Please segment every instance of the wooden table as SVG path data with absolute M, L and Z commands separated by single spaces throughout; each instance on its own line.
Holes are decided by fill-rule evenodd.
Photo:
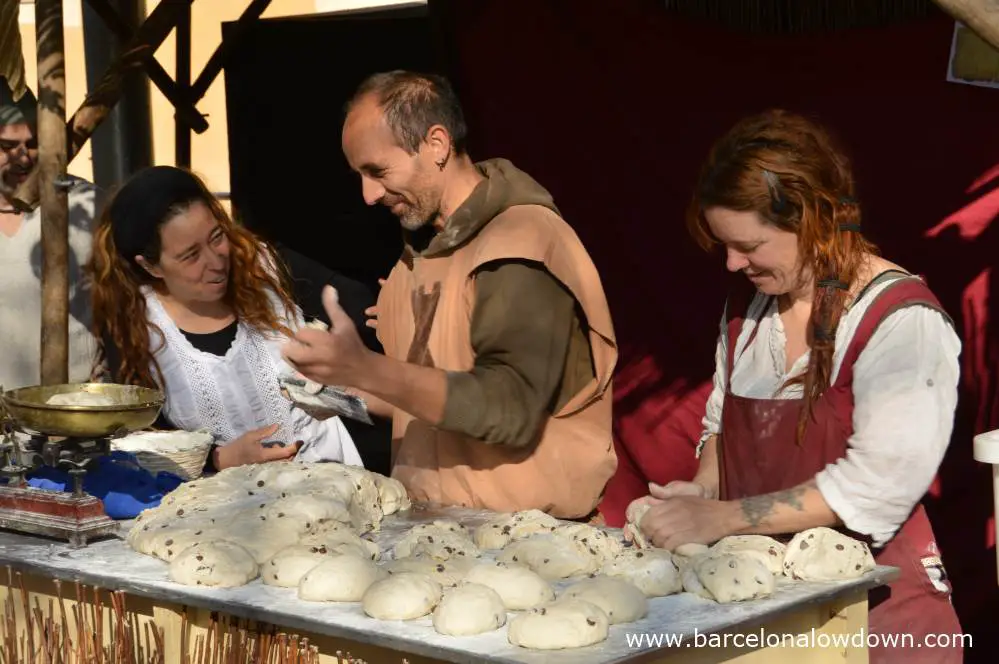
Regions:
M 26 599 L 39 624 L 50 618 L 61 624 L 64 604 L 68 631 L 77 642 L 73 608 L 77 603 L 77 584 L 88 585 L 86 632 L 100 633 L 90 640 L 107 644 L 115 637 L 111 592 L 124 601 L 117 609 L 148 652 L 157 648 L 145 645 L 147 623 L 161 630 L 163 663 L 185 663 L 184 653 L 193 653 L 198 639 L 212 632 L 226 632 L 230 624 L 246 630 L 247 638 L 258 645 L 277 632 L 293 635 L 319 650 L 316 658 L 299 660 L 305 664 L 347 661 L 347 656 L 369 662 L 450 662 L 474 664 L 534 664 L 647 662 L 697 664 L 720 662 L 761 663 L 845 662 L 859 664 L 868 662 L 866 647 L 835 645 L 828 639 L 862 634 L 867 627 L 867 591 L 897 578 L 897 568 L 881 567 L 854 581 L 822 584 L 787 581 L 771 599 L 722 605 L 687 594 L 649 600 L 649 615 L 639 622 L 612 626 L 609 638 L 601 644 L 574 650 L 538 652 L 509 645 L 505 628 L 481 636 L 458 638 L 437 635 L 427 618 L 403 622 L 383 622 L 366 617 L 358 604 L 315 603 L 299 601 L 294 590 L 263 585 L 259 579 L 240 588 L 214 589 L 184 586 L 168 581 L 166 563 L 132 551 L 117 537 L 74 550 L 65 544 L 26 535 L 0 532 L 0 606 L 6 607 L 0 631 L 25 633 L 24 604 Z M 379 538 L 384 551 L 413 524 L 443 517 L 441 510 L 421 510 L 419 506 L 407 513 L 386 518 Z M 470 510 L 448 510 L 446 515 L 470 525 L 484 515 Z M 806 639 L 792 647 L 767 647 L 763 639 L 789 638 Z M 97 593 L 102 608 L 98 611 L 93 600 L 94 587 L 104 589 Z M 143 664 L 158 660 L 135 658 Z M 660 648 L 654 638 L 664 638 Z

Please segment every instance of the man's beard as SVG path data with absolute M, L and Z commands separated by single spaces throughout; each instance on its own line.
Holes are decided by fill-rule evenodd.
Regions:
M 405 208 L 404 212 L 398 218 L 401 226 L 408 231 L 416 231 L 433 222 L 440 215 L 440 205 L 432 200 L 433 196 L 428 191 L 424 194 L 418 196 L 415 204 L 411 205 L 408 203 L 404 202 Z

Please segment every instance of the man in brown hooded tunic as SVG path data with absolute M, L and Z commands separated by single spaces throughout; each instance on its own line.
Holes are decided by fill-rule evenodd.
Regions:
M 591 516 L 617 464 L 611 436 L 611 378 L 618 356 L 611 318 L 597 270 L 576 234 L 561 217 L 549 193 L 525 173 L 502 158 L 474 164 L 465 150 L 466 128 L 460 103 L 445 79 L 406 72 L 377 74 L 364 82 L 348 105 L 342 140 L 347 161 L 360 176 L 365 202 L 388 206 L 406 231 L 406 250 L 384 284 L 378 302 L 378 334 L 386 356 L 371 354 L 358 342 L 356 331 L 335 303 L 335 292 L 325 294 L 334 329 L 328 334 L 304 329 L 285 353 L 305 376 L 323 383 L 352 386 L 365 395 L 371 409 L 393 417 L 393 476 L 403 482 L 414 500 L 508 511 L 536 508 L 567 519 Z

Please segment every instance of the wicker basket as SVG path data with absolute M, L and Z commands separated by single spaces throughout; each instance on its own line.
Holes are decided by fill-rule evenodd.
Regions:
M 120 439 L 112 441 L 112 449 L 132 454 L 142 468 L 155 475 L 159 472 L 172 473 L 187 482 L 201 476 L 214 439 L 211 434 L 205 431 L 188 432 L 182 431 L 146 431 L 135 433 Z

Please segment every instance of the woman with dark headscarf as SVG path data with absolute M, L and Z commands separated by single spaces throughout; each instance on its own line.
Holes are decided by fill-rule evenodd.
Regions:
M 692 234 L 703 246 L 723 249 L 728 271 L 742 274 L 727 303 L 718 340 L 714 389 L 707 404 L 698 470 L 693 480 L 655 488 L 640 528 L 656 545 L 671 549 L 686 543 L 710 543 L 730 535 L 752 534 L 786 536 L 815 527 L 838 528 L 871 544 L 877 563 L 900 568 L 886 602 L 871 593 L 869 628 L 872 635 L 912 634 L 915 648 L 893 648 L 885 639 L 871 645 L 871 664 L 902 662 L 955 663 L 962 660 L 960 629 L 933 530 L 922 503 L 948 447 L 956 406 L 961 344 L 946 313 L 923 281 L 882 257 L 861 232 L 861 212 L 849 163 L 821 127 L 799 116 L 775 110 L 742 121 L 716 143 L 703 168 L 688 219 Z M 937 647 L 917 649 L 930 634 L 948 635 Z
M 340 419 L 316 420 L 282 396 L 277 377 L 291 370 L 280 356 L 280 344 L 303 324 L 277 255 L 246 229 L 235 224 L 200 179 L 187 171 L 171 167 L 152 167 L 139 172 L 119 190 L 105 210 L 96 233 L 91 265 L 94 325 L 102 356 L 116 382 L 159 387 L 167 395 L 163 413 L 172 425 L 187 430 L 208 429 L 218 442 L 211 462 L 218 468 L 290 458 L 304 445 L 300 460 L 331 460 L 362 466 L 358 451 Z

